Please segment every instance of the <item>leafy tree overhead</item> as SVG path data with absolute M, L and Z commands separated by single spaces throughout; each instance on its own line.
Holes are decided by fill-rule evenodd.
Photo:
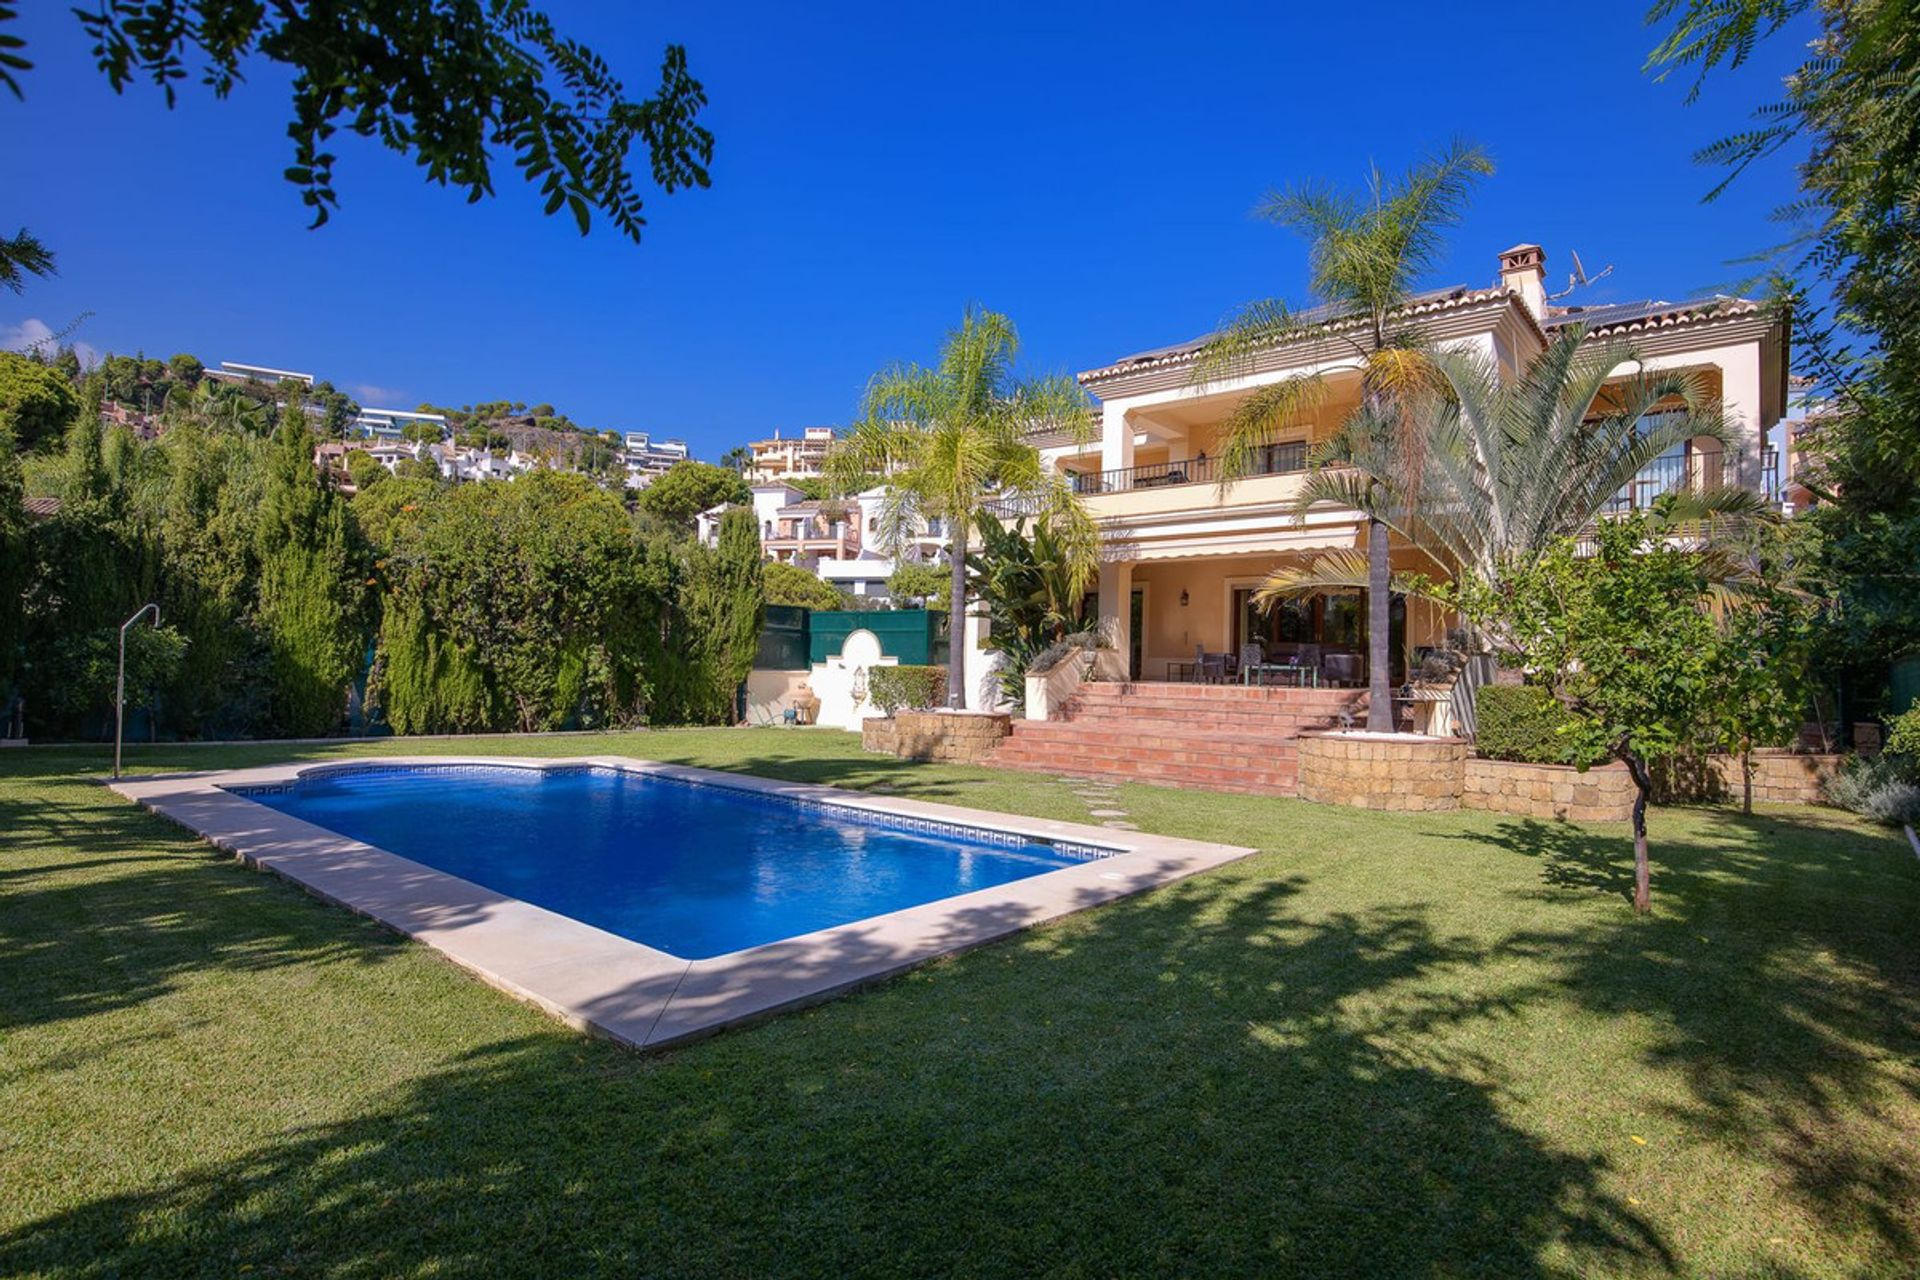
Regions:
M 1416 407 L 1431 378 L 1427 357 L 1432 344 L 1405 312 L 1420 277 L 1438 262 L 1444 245 L 1439 232 L 1459 221 L 1475 181 L 1492 172 L 1492 162 L 1479 147 L 1457 143 L 1421 161 L 1396 180 L 1375 170 L 1362 192 L 1342 191 L 1321 183 L 1305 183 L 1273 193 L 1259 208 L 1260 215 L 1307 238 L 1311 285 L 1322 310 L 1306 313 L 1277 298 L 1244 306 L 1203 349 L 1195 379 L 1203 383 L 1250 372 L 1258 352 L 1311 337 L 1330 337 L 1347 345 L 1361 377 L 1361 404 L 1344 429 L 1349 436 L 1364 437 L 1375 451 L 1409 461 L 1420 456 Z M 1367 516 L 1368 730 L 1391 732 L 1389 523 L 1395 490 L 1364 478 L 1347 496 Z M 1263 451 L 1279 431 L 1325 400 L 1325 378 L 1313 374 L 1263 386 L 1241 401 L 1222 426 L 1220 466 L 1223 486 L 1257 471 Z M 1356 320 L 1357 326 L 1331 330 L 1325 322 L 1334 317 Z M 1417 477 L 1408 474 L 1399 492 L 1412 491 Z
M 75 12 L 94 43 L 96 62 L 116 92 L 141 79 L 153 81 L 171 107 L 189 75 L 225 99 L 255 61 L 276 64 L 292 72 L 292 163 L 283 171 L 321 226 L 337 207 L 332 136 L 344 129 L 413 157 L 432 182 L 463 188 L 472 202 L 493 194 L 495 153 L 502 151 L 545 198 L 548 215 L 567 209 L 584 235 L 595 211 L 636 242 L 646 220 L 628 163 L 635 145 L 644 148 L 652 181 L 664 192 L 707 184 L 714 138 L 696 119 L 707 98 L 680 45 L 667 45 L 653 95 L 635 101 L 599 54 L 556 30 L 548 16 L 523 0 L 287 0 L 269 5 L 247 0 L 101 0 Z M 30 63 L 19 39 L 0 26 L 0 84 L 20 97 Z M 8 4 L 0 7 L 0 25 L 18 16 Z
M 1798 149 L 1801 194 L 1780 212 L 1795 234 L 1774 259 L 1793 279 L 1783 286 L 1795 320 L 1795 365 L 1814 379 L 1823 412 L 1800 442 L 1812 463 L 1798 476 L 1821 500 L 1809 519 L 1819 536 L 1811 546 L 1811 571 L 1826 604 L 1825 656 L 1846 687 L 1862 690 L 1868 709 L 1894 661 L 1920 645 L 1920 405 L 1920 160 L 1920 112 L 1914 109 L 1914 85 L 1920 82 L 1920 7 L 1905 0 L 1657 0 L 1646 17 L 1664 32 L 1647 65 L 1659 78 L 1690 72 L 1689 102 L 1716 71 L 1733 71 L 1797 17 L 1814 16 L 1821 30 L 1785 81 L 1781 97 L 1756 109 L 1754 126 L 1707 145 L 1696 158 L 1726 171 L 1710 199 L 1761 158 Z M 1832 318 L 1808 302 L 1815 281 L 1832 288 Z
M 816 574 L 798 566 L 778 561 L 766 561 L 761 568 L 766 604 L 800 607 L 815 610 L 836 610 L 844 607 L 844 599 L 839 590 Z
M 898 549 L 924 516 L 944 516 L 951 531 L 950 609 L 956 620 L 965 614 L 967 541 L 976 513 L 997 494 L 1048 516 L 1077 553 L 1071 558 L 1083 586 L 1093 577 L 1097 531 L 1075 494 L 1044 466 L 1028 435 L 1039 428 L 1063 429 L 1083 439 L 1088 432 L 1087 395 L 1072 378 L 1062 375 L 1021 379 L 1013 369 L 1020 342 L 1011 319 L 997 313 L 969 307 L 957 328 L 946 334 L 935 366 L 897 365 L 877 373 L 868 385 L 860 421 L 828 451 L 827 478 L 844 494 L 876 473 L 889 477 L 882 515 L 882 541 Z M 955 647 L 948 669 L 949 704 L 964 707 L 966 682 L 961 652 Z
M 750 489 L 738 473 L 717 466 L 686 459 L 675 464 L 651 482 L 639 495 L 638 503 L 642 510 L 682 528 L 691 528 L 697 514 L 717 506 L 746 503 L 751 497 Z

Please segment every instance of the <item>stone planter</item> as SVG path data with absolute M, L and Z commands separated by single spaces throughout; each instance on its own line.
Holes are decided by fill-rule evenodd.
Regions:
M 1465 760 L 1462 806 L 1468 808 L 1526 817 L 1589 822 L 1630 820 L 1636 789 L 1625 766 L 1617 762 L 1593 767 L 1583 772 L 1567 765 L 1534 764 L 1470 757 Z
M 1460 808 L 1468 746 L 1464 739 L 1400 734 L 1309 732 L 1297 737 L 1299 793 L 1304 800 L 1387 811 L 1430 812 Z
M 862 725 L 863 745 L 870 750 L 887 750 L 903 759 L 957 763 L 984 763 L 1010 731 L 1011 718 L 1007 713 L 930 710 L 900 710 L 892 718 L 871 720 Z

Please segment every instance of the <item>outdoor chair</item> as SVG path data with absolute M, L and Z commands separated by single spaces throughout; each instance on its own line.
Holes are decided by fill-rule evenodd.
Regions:
M 1333 653 L 1322 656 L 1321 663 L 1323 676 L 1328 683 L 1337 686 L 1352 686 L 1361 683 L 1361 661 L 1359 655 L 1350 653 Z

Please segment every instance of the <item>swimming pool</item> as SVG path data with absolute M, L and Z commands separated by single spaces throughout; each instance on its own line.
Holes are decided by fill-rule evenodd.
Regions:
M 1115 851 L 875 814 L 607 768 L 425 767 L 387 766 L 315 772 L 282 789 L 236 789 L 261 805 L 682 958 L 705 959 L 1068 867 Z
M 285 763 L 201 773 L 123 777 L 111 789 L 258 868 L 410 936 L 489 983 L 575 1025 L 640 1049 L 673 1045 L 738 1023 L 824 999 L 935 959 L 1247 856 L 1245 848 L 624 757 L 399 756 L 323 763 Z M 926 788 L 964 794 L 964 781 L 934 771 Z

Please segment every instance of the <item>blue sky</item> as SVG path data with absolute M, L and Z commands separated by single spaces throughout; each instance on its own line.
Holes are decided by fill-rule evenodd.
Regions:
M 1768 211 L 1791 193 L 1791 169 L 1775 163 L 1709 206 L 1693 148 L 1739 125 L 1797 55 L 1795 40 L 1778 38 L 1742 73 L 1717 79 L 1697 106 L 1639 71 L 1652 39 L 1635 6 L 1393 3 L 1229 6 L 984 4 L 919 12 L 920 6 L 635 5 L 606 1 L 549 5 L 558 23 L 598 48 L 635 89 L 651 83 L 663 42 L 681 40 L 712 101 L 704 119 L 717 136 L 712 189 L 650 198 L 647 240 L 638 248 L 604 228 L 582 240 L 568 218 L 549 219 L 510 169 L 497 170 L 498 199 L 471 206 L 374 142 L 341 138 L 336 176 L 343 206 L 328 227 L 310 232 L 296 191 L 278 176 L 288 160 L 284 82 L 263 67 L 224 104 L 190 86 L 173 112 L 145 85 L 116 97 L 96 71 L 67 5 L 34 3 L 14 26 L 30 41 L 25 103 L 0 97 L 0 227 L 29 226 L 58 252 L 60 277 L 0 298 L 0 336 L 91 314 L 75 336 L 97 350 L 247 361 L 316 372 L 371 403 L 549 400 L 584 424 L 684 436 L 707 459 L 749 437 L 851 417 L 868 374 L 894 359 L 926 359 L 970 300 L 1012 314 L 1033 370 L 1078 370 L 1206 330 L 1236 304 L 1265 295 L 1300 296 L 1305 254 L 1295 237 L 1248 217 L 1263 190 L 1306 176 L 1358 182 L 1370 160 L 1394 169 L 1455 134 L 1482 142 L 1498 162 L 1431 284 L 1490 282 L 1498 250 L 1524 239 L 1547 247 L 1551 288 L 1562 286 L 1570 249 L 1616 273 L 1581 296 L 1592 302 L 1709 291 L 1738 274 L 1728 260 L 1769 242 Z

